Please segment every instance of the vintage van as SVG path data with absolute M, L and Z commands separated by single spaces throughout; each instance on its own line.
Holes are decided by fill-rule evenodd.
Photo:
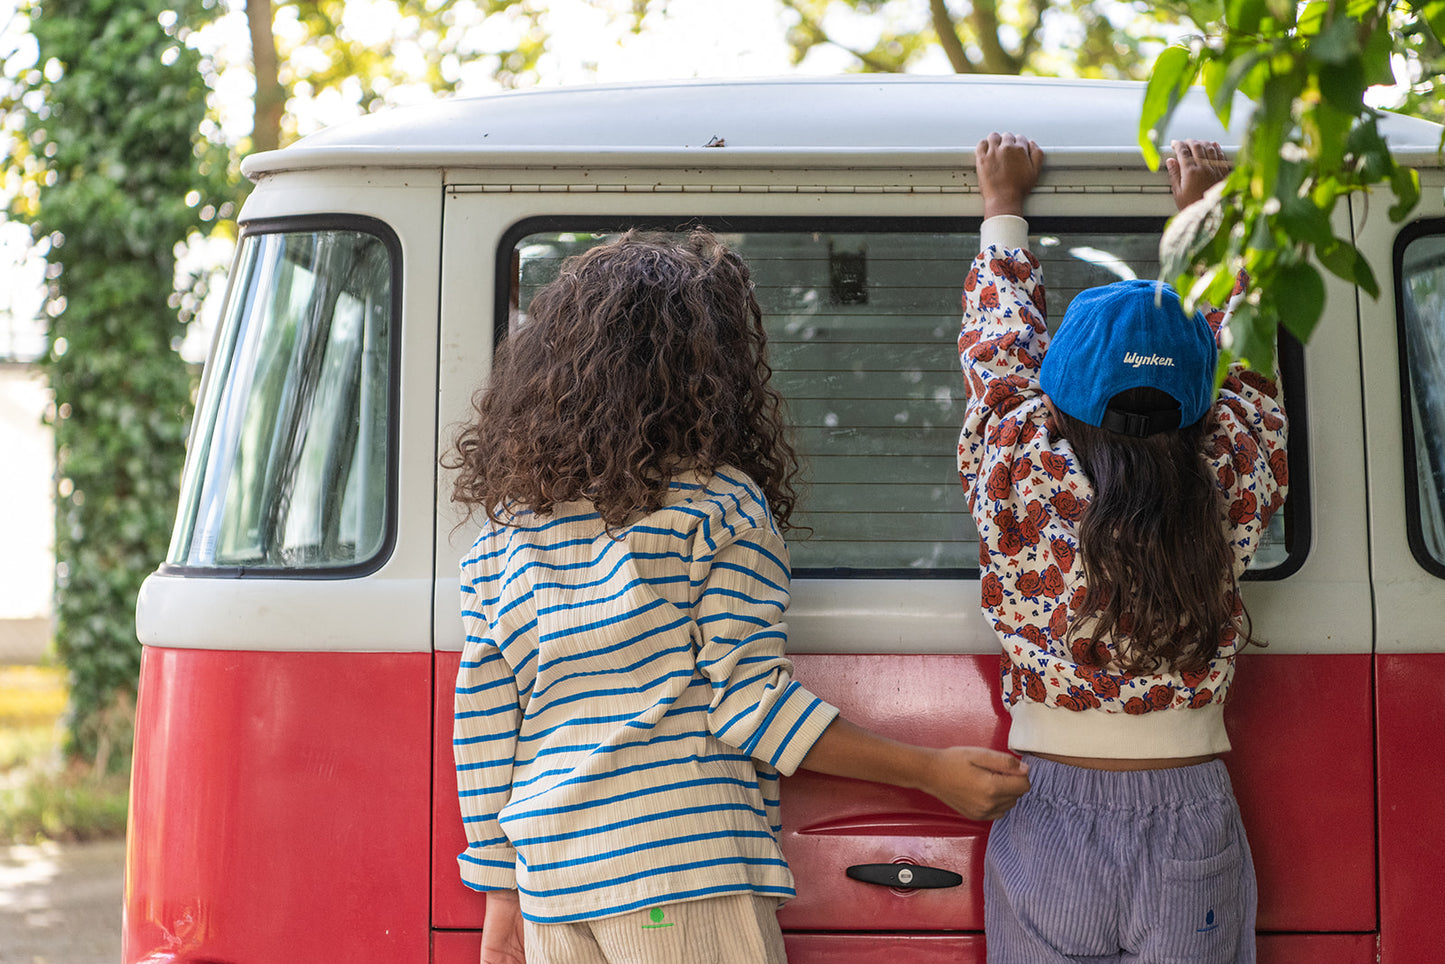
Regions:
M 859 721 L 908 741 L 1005 745 L 997 640 L 980 615 L 976 541 L 953 465 L 963 390 L 954 349 L 961 279 L 976 246 L 982 206 L 969 161 L 973 144 L 992 129 L 1026 132 L 1050 152 L 1029 217 L 1057 316 L 1079 287 L 1157 272 L 1157 237 L 1173 208 L 1164 175 L 1146 170 L 1135 144 L 1142 88 L 1119 82 L 861 76 L 594 87 L 450 100 L 369 117 L 245 161 L 253 181 L 221 323 L 204 377 L 170 556 L 144 585 L 137 616 L 143 653 L 123 925 L 126 961 L 457 963 L 476 960 L 485 899 L 460 885 L 454 857 L 463 847 L 451 759 L 451 694 L 461 646 L 456 561 L 472 536 L 458 525 L 438 461 L 508 328 L 563 258 L 627 226 L 710 225 L 751 260 L 772 331 L 772 357 L 809 470 L 803 517 L 814 533 L 793 546 L 792 649 L 802 681 Z M 1384 126 L 1401 159 L 1421 167 L 1425 201 L 1403 226 L 1364 196 L 1339 209 L 1336 233 L 1355 237 L 1386 284 L 1377 301 L 1331 278 L 1326 315 L 1308 347 L 1281 346 L 1291 430 L 1291 497 L 1244 589 L 1257 631 L 1270 645 L 1243 658 L 1228 716 L 1236 748 L 1228 757 L 1258 865 L 1261 960 L 1318 964 L 1445 961 L 1439 914 L 1445 872 L 1445 640 L 1445 212 L 1438 126 L 1396 117 Z M 792 962 L 983 961 L 981 860 L 987 829 L 918 794 L 802 773 L 784 783 L 784 841 L 799 893 L 781 912 Z M 1194 96 L 1179 110 L 1173 133 L 1239 143 Z M 956 872 L 963 884 L 929 889 L 920 867 Z

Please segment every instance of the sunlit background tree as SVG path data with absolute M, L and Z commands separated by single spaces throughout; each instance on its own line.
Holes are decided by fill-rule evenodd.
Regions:
M 1249 201 L 1239 209 L 1252 255 L 1219 233 L 1220 217 L 1191 222 L 1174 254 L 1177 272 L 1201 293 L 1238 265 L 1280 274 L 1280 290 L 1314 296 L 1319 267 L 1363 279 L 1353 248 L 1318 229 L 1335 197 L 1376 184 L 1392 186 L 1403 214 L 1412 183 L 1373 137 L 1369 100 L 1440 119 L 1441 3 L 1294 2 L 1267 0 L 1146 3 L 1055 0 L 379 0 L 94 0 L 23 0 L 18 12 L 0 12 L 0 144 L 8 158 L 0 190 L 12 223 L 28 225 L 47 285 L 42 298 L 11 298 L 11 312 L 41 304 L 56 446 L 56 648 L 71 674 L 71 748 L 92 759 L 106 752 L 105 725 L 132 699 L 139 648 L 133 626 L 135 591 L 166 550 L 195 372 L 186 334 L 204 312 L 209 278 L 226 259 L 244 186 L 238 173 L 241 154 L 283 146 L 326 123 L 425 98 L 594 79 L 649 76 L 723 72 L 918 71 L 1156 79 L 1143 131 L 1146 150 L 1164 129 L 1173 94 L 1200 78 L 1221 105 L 1236 88 L 1264 104 L 1231 188 Z M 1260 352 L 1279 313 L 1265 303 L 1243 337 L 1243 353 Z M 745 36 L 724 58 L 707 59 L 701 49 Z M 1304 335 L 1314 322 L 1299 315 L 1282 319 Z

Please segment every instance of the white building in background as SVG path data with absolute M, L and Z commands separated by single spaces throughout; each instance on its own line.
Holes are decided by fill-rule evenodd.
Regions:
M 43 374 L 29 364 L 0 361 L 0 497 L 0 665 L 38 662 L 50 654 L 52 585 L 54 576 L 53 435 L 42 419 L 51 396 Z

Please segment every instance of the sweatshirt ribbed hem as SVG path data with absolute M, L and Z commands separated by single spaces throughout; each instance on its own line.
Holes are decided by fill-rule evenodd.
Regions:
M 1128 759 L 1174 758 L 1226 752 L 1231 748 L 1224 724 L 1222 704 L 1212 703 L 1200 708 L 1162 709 L 1139 715 L 1098 711 L 1074 711 L 1021 701 L 1010 709 L 1012 720 L 1008 747 L 1015 752 L 1040 752 L 1071 756 Z

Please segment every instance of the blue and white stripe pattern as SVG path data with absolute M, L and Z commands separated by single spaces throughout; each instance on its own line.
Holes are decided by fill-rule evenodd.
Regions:
M 550 515 L 522 514 L 511 527 L 488 524 L 462 563 L 462 607 L 466 638 L 455 696 L 454 754 L 468 847 L 458 858 L 464 882 L 477 890 L 518 888 L 525 917 L 540 924 L 600 918 L 659 904 L 732 893 L 793 896 L 792 879 L 778 846 L 778 773 L 791 774 L 837 712 L 793 681 L 785 650 L 789 573 L 787 550 L 755 485 L 741 472 L 724 471 L 710 478 L 679 476 L 665 507 L 609 534 L 589 503 L 560 504 Z

